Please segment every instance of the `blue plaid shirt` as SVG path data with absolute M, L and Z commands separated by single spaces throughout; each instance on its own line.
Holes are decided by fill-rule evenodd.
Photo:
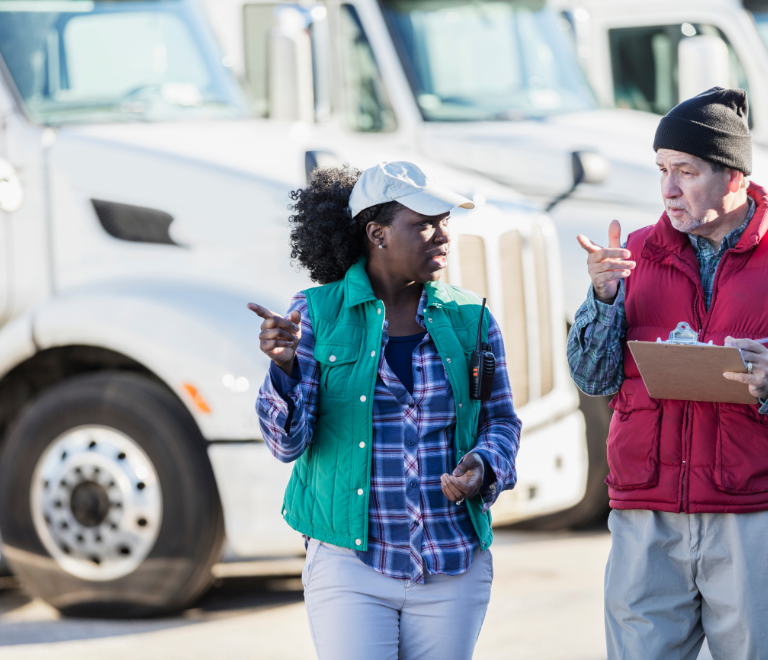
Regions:
M 577 386 L 586 394 L 593 396 L 614 394 L 621 388 L 624 378 L 622 341 L 626 338 L 627 328 L 624 301 L 624 283 L 622 279 L 616 299 L 612 304 L 605 304 L 595 299 L 593 286 L 589 287 L 587 298 L 576 314 L 575 321 L 568 337 L 567 355 L 571 374 Z M 707 310 L 711 301 L 717 268 L 726 251 L 736 246 L 756 211 L 755 202 L 748 196 L 749 209 L 746 219 L 742 225 L 727 234 L 716 252 L 705 238 L 696 235 L 688 234 L 698 261 Z M 761 401 L 760 413 L 768 414 L 768 400 Z
M 456 421 L 453 395 L 442 361 L 428 332 L 413 352 L 414 387 L 412 396 L 387 364 L 384 350 L 388 341 L 388 324 L 385 320 L 373 406 L 373 429 L 368 550 L 356 553 L 363 562 L 384 575 L 423 584 L 424 573 L 456 575 L 469 569 L 475 551 L 480 545 L 465 503 L 457 505 L 443 495 L 439 478 L 456 467 L 454 439 Z M 297 459 L 312 441 L 317 409 L 319 366 L 313 356 L 314 338 L 304 293 L 296 294 L 289 309 L 301 312 L 302 337 L 297 352 L 298 369 L 292 379 L 274 372 L 267 375 L 256 404 L 263 436 L 272 453 L 284 463 Z M 491 315 L 488 340 L 498 361 L 491 400 L 482 403 L 475 450 L 492 470 L 497 486 L 481 491 L 487 511 L 502 490 L 513 488 L 516 482 L 515 460 L 519 446 L 521 423 L 514 411 L 501 331 Z M 428 298 L 423 292 L 415 321 L 425 328 L 423 313 Z

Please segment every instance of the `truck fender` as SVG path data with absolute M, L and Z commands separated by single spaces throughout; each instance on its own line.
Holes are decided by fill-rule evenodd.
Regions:
M 38 351 L 65 346 L 90 346 L 103 348 L 125 355 L 145 367 L 168 386 L 186 406 L 207 440 L 250 440 L 260 438 L 255 402 L 258 389 L 268 368 L 268 359 L 258 348 L 259 321 L 246 307 L 248 293 L 185 282 L 146 281 L 114 282 L 85 288 L 55 297 L 32 309 L 26 320 L 21 319 L 0 332 L 0 374 L 30 355 L 30 344 Z M 15 340 L 15 358 L 6 354 L 6 332 Z M 261 291 L 259 298 L 278 309 L 280 303 Z M 24 344 L 23 329 L 32 330 Z

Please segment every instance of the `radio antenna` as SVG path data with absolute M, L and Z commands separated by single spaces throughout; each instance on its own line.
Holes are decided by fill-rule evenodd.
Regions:
M 476 350 L 479 352 L 482 348 L 482 323 L 484 316 L 484 312 L 486 305 L 486 298 L 483 298 L 481 312 L 478 327 L 477 342 L 477 346 Z

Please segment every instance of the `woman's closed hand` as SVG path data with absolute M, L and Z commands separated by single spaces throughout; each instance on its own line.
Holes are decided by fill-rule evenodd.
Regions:
M 484 465 L 482 460 L 476 453 L 469 452 L 450 476 L 446 473 L 441 476 L 441 485 L 444 495 L 451 501 L 458 503 L 476 496 L 481 491 L 484 475 Z
M 260 349 L 279 367 L 288 375 L 292 374 L 294 366 L 295 355 L 301 336 L 301 314 L 297 311 L 291 312 L 287 317 L 283 317 L 255 303 L 248 303 L 247 307 L 263 319 L 260 335 Z

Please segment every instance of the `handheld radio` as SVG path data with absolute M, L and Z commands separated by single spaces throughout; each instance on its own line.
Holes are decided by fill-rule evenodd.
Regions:
M 482 342 L 482 326 L 487 299 L 483 298 L 482 307 L 478 327 L 477 343 L 476 350 L 471 354 L 470 365 L 470 399 L 486 401 L 491 399 L 493 383 L 496 367 L 496 361 L 490 344 Z

